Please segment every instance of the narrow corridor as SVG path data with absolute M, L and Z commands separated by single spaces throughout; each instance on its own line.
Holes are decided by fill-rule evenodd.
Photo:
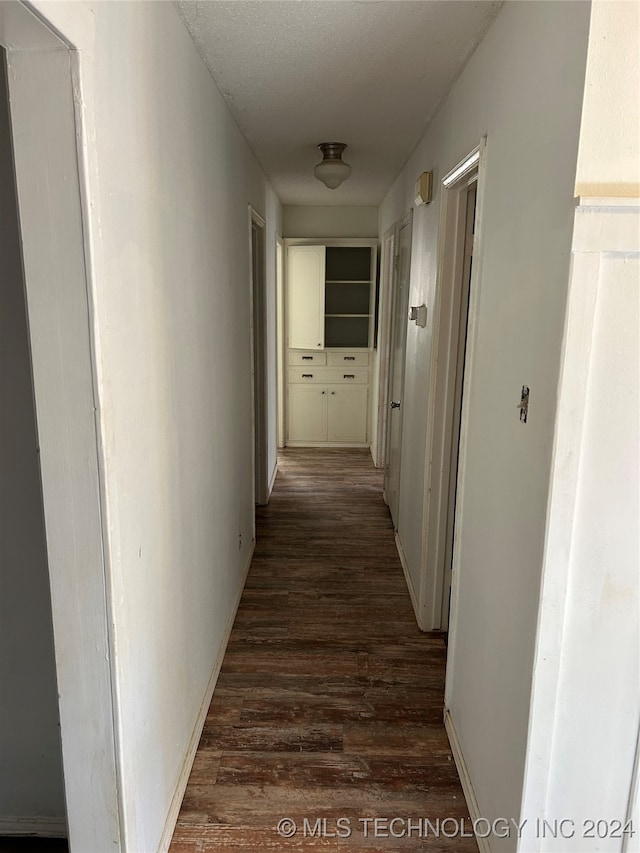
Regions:
M 442 721 L 446 646 L 439 635 L 419 632 L 396 551 L 390 517 L 382 498 L 382 474 L 373 467 L 368 451 L 295 449 L 281 453 L 277 481 L 269 506 L 258 509 L 257 547 L 185 795 L 170 853 L 202 853 L 206 851 L 318 850 L 371 851 L 477 851 L 475 840 L 455 832 L 457 825 L 469 832 L 470 820 Z

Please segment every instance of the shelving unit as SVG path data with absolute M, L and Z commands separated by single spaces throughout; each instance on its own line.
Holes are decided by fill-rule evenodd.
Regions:
M 367 247 L 326 247 L 325 297 L 325 347 L 369 347 L 371 331 L 371 249 Z
M 375 241 L 330 245 L 319 241 L 308 244 L 296 241 L 296 245 L 289 245 L 287 259 L 288 366 L 287 371 L 287 444 L 294 446 L 367 446 L 369 441 L 370 407 L 370 350 L 374 339 L 375 299 Z

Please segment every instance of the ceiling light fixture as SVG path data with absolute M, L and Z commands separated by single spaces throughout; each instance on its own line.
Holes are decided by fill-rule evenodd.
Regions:
M 317 146 L 322 152 L 324 160 L 315 166 L 314 173 L 316 178 L 323 183 L 330 189 L 335 189 L 347 179 L 351 173 L 351 166 L 345 163 L 342 159 L 342 154 L 348 145 L 342 143 L 332 142 L 330 143 L 322 143 Z

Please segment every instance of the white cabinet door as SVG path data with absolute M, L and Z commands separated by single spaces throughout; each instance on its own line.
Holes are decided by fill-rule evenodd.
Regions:
M 288 440 L 295 441 L 322 442 L 327 440 L 327 419 L 326 390 L 317 386 L 305 385 L 290 385 L 288 391 Z
M 328 441 L 339 442 L 366 443 L 367 439 L 368 404 L 368 388 L 365 386 L 348 388 L 335 386 L 327 388 L 328 412 L 328 428 L 327 433 Z
M 288 343 L 289 348 L 313 350 L 324 347 L 325 256 L 326 251 L 324 246 L 293 246 L 288 248 L 287 281 Z

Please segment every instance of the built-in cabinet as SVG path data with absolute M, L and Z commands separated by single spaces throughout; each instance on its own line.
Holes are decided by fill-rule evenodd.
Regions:
M 375 287 L 375 241 L 360 241 L 349 244 L 345 240 L 339 244 L 289 244 L 287 254 L 287 357 L 286 380 L 287 389 L 286 440 L 290 446 L 332 445 L 337 446 L 368 446 L 370 437 L 370 405 L 371 355 L 374 339 Z

